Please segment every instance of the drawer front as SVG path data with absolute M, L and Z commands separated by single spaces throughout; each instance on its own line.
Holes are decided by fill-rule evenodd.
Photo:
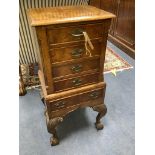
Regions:
M 78 76 L 75 78 L 65 79 L 67 80 L 55 81 L 54 84 L 54 90 L 57 91 L 67 90 L 68 89 L 80 87 L 87 84 L 96 83 L 99 81 L 99 73 L 92 73 L 94 74 L 90 74 L 82 76 Z
M 99 71 L 100 60 L 98 56 L 97 58 L 93 59 L 82 60 L 77 62 L 74 61 L 74 62 L 68 64 L 64 63 L 59 64 L 61 65 L 53 66 L 52 69 L 53 73 L 53 77 L 57 77 L 64 76 L 72 74 L 81 73 L 85 71 L 93 70 L 94 69 L 98 69 Z
M 58 110 L 72 106 L 84 103 L 85 102 L 91 101 L 90 102 L 93 100 L 97 100 L 101 98 L 103 101 L 104 94 L 104 90 L 105 92 L 104 88 L 101 89 L 95 90 L 80 94 L 73 96 L 68 97 L 68 98 L 56 100 L 57 101 L 48 101 L 47 106 L 48 111 L 54 111 Z
M 66 27 L 55 28 L 51 29 L 47 29 L 47 33 L 49 44 L 56 44 L 70 42 L 76 41 L 80 41 L 84 40 L 83 31 L 87 32 L 88 36 L 89 34 L 90 39 L 102 37 L 104 30 L 103 32 L 104 26 L 103 28 L 103 23 L 99 23 L 101 24 L 93 24 L 81 25 Z
M 88 54 L 86 55 L 85 47 L 84 43 L 81 43 L 67 47 L 58 48 L 52 49 L 50 51 L 50 55 L 52 63 L 65 61 L 70 60 L 72 60 L 80 58 L 86 57 L 90 56 Z M 98 40 L 92 41 L 92 43 L 94 47 L 94 48 L 92 51 L 90 48 L 91 54 L 92 56 L 99 55 L 100 55 L 101 49 L 101 47 L 102 39 Z

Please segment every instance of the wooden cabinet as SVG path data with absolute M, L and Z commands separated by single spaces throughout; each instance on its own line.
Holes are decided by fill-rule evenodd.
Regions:
M 117 4 L 116 6 L 116 0 L 105 0 L 104 3 L 101 1 L 100 6 L 100 8 L 105 9 L 103 10 L 108 11 L 116 15 L 117 13 L 117 9 L 116 11 L 117 7 L 116 9 Z M 109 31 L 110 34 L 114 34 L 114 26 L 117 16 L 116 18 L 112 20 L 111 25 Z
M 134 14 L 134 0 L 126 0 L 124 1 L 119 1 L 118 4 L 117 18 L 115 27 L 114 36 L 129 47 L 133 49 L 134 49 L 135 32 L 135 25 L 134 21 L 135 23 Z
M 134 58 L 135 56 L 135 0 L 99 0 L 101 1 L 96 1 L 97 2 L 99 2 L 96 5 L 100 8 L 106 11 L 108 11 L 115 14 L 117 16 L 116 18 L 112 20 L 111 26 L 109 32 L 109 37 L 108 39 L 125 52 L 129 55 Z M 94 5 L 95 3 L 95 1 L 95 0 L 91 0 L 93 1 L 90 1 L 90 5 Z
M 56 127 L 63 119 L 67 114 L 79 108 L 86 107 L 90 107 L 99 112 L 96 118 L 96 122 L 95 124 L 97 129 L 102 129 L 103 127 L 100 120 L 106 113 L 106 107 L 104 103 L 105 90 L 106 86 L 103 76 L 106 46 L 111 19 L 115 17 L 113 14 L 91 6 L 67 6 L 65 7 L 59 7 L 36 9 L 32 9 L 28 10 L 28 14 L 30 23 L 34 28 L 34 32 L 36 43 L 38 47 L 36 51 L 38 55 L 39 65 L 40 65 L 39 76 L 43 92 L 44 99 L 46 107 L 46 112 L 45 112 L 47 123 L 47 129 L 53 136 L 51 139 L 51 145 L 55 145 L 59 143 L 58 137 L 56 131 Z

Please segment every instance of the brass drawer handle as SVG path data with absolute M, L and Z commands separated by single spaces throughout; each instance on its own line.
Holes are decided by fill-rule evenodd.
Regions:
M 71 54 L 73 58 L 77 58 L 81 57 L 83 53 L 83 49 L 77 48 L 78 49 L 74 49 L 71 53 Z
M 78 86 L 82 84 L 82 80 L 78 78 L 77 78 L 72 81 L 72 82 L 74 86 Z
M 61 108 L 65 107 L 65 101 L 60 101 L 54 104 L 57 108 Z
M 72 66 L 71 70 L 74 72 L 80 72 L 81 71 L 83 66 L 81 64 L 77 64 L 77 65 Z
M 95 99 L 99 97 L 99 92 L 95 92 L 97 91 L 93 92 L 89 95 L 92 99 Z
M 72 31 L 71 34 L 72 36 L 77 37 L 83 36 L 83 30 L 81 29 L 76 29 Z

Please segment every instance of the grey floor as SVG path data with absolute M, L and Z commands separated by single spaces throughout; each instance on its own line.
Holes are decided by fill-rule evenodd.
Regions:
M 135 72 L 133 68 L 129 70 L 117 73 L 117 75 L 115 78 L 111 73 L 105 75 L 105 80 L 107 84 L 106 94 L 105 101 L 108 109 L 108 113 L 102 120 L 105 126 L 104 130 L 98 131 L 95 129 L 94 124 L 97 113 L 89 108 L 84 109 L 80 109 L 68 115 L 63 122 L 58 128 L 58 135 L 60 140 L 60 144 L 56 146 L 52 147 L 50 146 L 49 139 L 51 135 L 47 132 L 44 114 L 44 107 L 40 99 L 39 95 L 39 91 L 29 91 L 27 95 L 19 98 L 20 117 L 19 121 L 20 127 L 19 126 L 20 135 L 19 137 L 20 143 L 19 147 L 20 155 L 135 155 L 135 138 L 134 134 L 135 128 L 135 104 L 134 106 L 135 96 L 134 78 Z M 108 45 L 123 57 L 127 61 L 134 66 L 134 60 L 122 52 L 120 50 L 110 43 Z

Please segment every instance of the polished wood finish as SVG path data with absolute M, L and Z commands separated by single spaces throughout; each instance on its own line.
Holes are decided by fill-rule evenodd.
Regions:
M 70 60 L 75 60 L 81 58 L 89 57 L 89 55 L 86 55 L 86 51 L 85 49 L 84 42 L 79 42 L 81 43 L 77 43 L 71 44 L 68 46 L 56 48 L 51 48 L 50 51 L 51 62 L 54 63 L 60 62 L 64 62 Z M 94 46 L 94 50 L 91 51 L 92 56 L 99 56 L 101 51 L 100 51 L 102 44 L 103 40 L 101 37 L 100 39 L 96 39 L 92 40 L 93 46 Z M 107 37 L 106 39 L 105 37 L 104 42 L 106 42 Z
M 96 2 L 97 3 L 97 7 L 110 12 L 114 14 L 116 14 L 117 18 L 113 19 L 112 20 L 112 21 L 109 32 L 109 36 L 108 40 L 115 44 L 117 46 L 130 56 L 133 58 L 135 58 L 135 0 L 124 0 L 126 1 L 120 0 L 90 0 L 90 5 L 96 6 Z
M 53 77 L 58 77 L 72 74 L 79 73 L 83 73 L 81 72 L 97 69 L 99 69 L 99 61 L 100 63 L 99 58 L 101 57 L 97 56 L 96 57 L 92 57 L 88 58 L 75 60 L 68 62 L 67 62 L 56 64 L 51 65 L 53 66 Z
M 124 1 L 118 1 L 115 7 L 117 12 L 116 13 L 117 17 L 113 23 L 113 34 L 112 32 L 109 36 L 109 40 L 115 44 L 129 55 L 133 58 L 135 58 L 135 0 L 128 0 Z M 104 10 L 104 7 L 103 8 Z
M 104 32 L 103 30 L 105 25 L 102 24 L 104 23 L 99 23 L 101 24 L 84 24 L 78 25 L 78 28 L 77 25 L 72 27 L 73 26 L 67 27 L 57 28 L 50 30 L 47 31 L 48 39 L 50 44 L 56 44 L 68 42 L 74 41 L 78 41 L 80 40 L 84 41 L 84 37 L 82 33 L 83 31 L 88 33 L 90 38 L 90 39 L 95 38 L 101 38 L 99 37 L 103 36 L 103 32 Z M 81 35 L 79 36 L 73 35 L 76 33 L 80 33 Z M 60 34 L 62 35 L 59 35 Z
M 48 94 L 53 93 L 53 80 L 51 74 L 52 76 L 52 69 L 50 61 L 49 50 L 47 40 L 46 31 L 45 27 L 38 27 L 37 26 L 36 31 L 38 37 L 38 41 L 40 48 L 40 54 L 42 58 L 42 62 L 39 62 L 39 67 L 42 63 L 43 67 L 43 70 L 45 74 L 45 79 L 46 79 L 45 83 L 47 86 L 51 86 L 47 88 L 47 92 Z M 47 77 L 48 75 L 48 79 Z
M 48 112 L 49 118 L 52 118 L 50 119 L 60 116 L 64 116 L 68 114 L 68 113 L 72 111 L 72 109 L 76 109 L 82 107 L 86 107 L 87 105 L 91 106 L 103 104 L 103 100 L 105 96 L 105 90 L 106 86 L 105 82 L 99 82 L 101 83 L 93 84 L 89 85 L 75 89 L 65 91 L 57 93 L 52 94 L 45 96 L 46 103 L 47 107 L 46 111 Z M 56 110 L 53 110 L 49 109 L 51 105 L 54 101 L 58 101 L 66 99 L 68 99 L 74 96 L 75 96 L 76 100 L 74 100 L 73 105 L 71 106 L 67 105 L 70 107 L 68 108 Z M 88 92 L 90 93 L 97 90 L 103 90 L 102 96 L 101 98 L 91 99 L 90 101 L 90 96 L 88 101 L 88 95 L 86 98 L 87 99 L 86 101 L 84 97 L 84 101 L 82 98 L 83 95 L 81 95 Z M 79 100 L 79 97 L 82 102 L 82 104 L 79 102 L 76 101 Z
M 131 48 L 134 48 L 134 44 L 135 36 L 134 31 L 135 27 L 133 26 L 135 26 L 134 19 L 134 0 L 127 0 L 125 1 L 120 1 L 119 6 L 118 5 L 119 9 L 116 23 L 115 32 L 116 33 L 114 33 L 116 37 L 117 38 L 122 42 L 124 43 Z
M 34 28 L 35 35 L 38 42 L 38 51 L 40 70 L 38 72 L 44 98 L 43 99 L 46 108 L 45 113 L 48 132 L 54 135 L 50 138 L 51 145 L 57 145 L 59 141 L 56 131 L 57 125 L 62 122 L 65 116 L 69 113 L 79 108 L 89 107 L 98 112 L 95 125 L 98 130 L 104 128 L 100 121 L 100 120 L 106 113 L 106 107 L 104 103 L 104 99 L 106 86 L 103 76 L 103 70 L 108 32 L 110 26 L 111 18 L 115 17 L 115 15 L 90 6 L 70 6 L 66 7 L 61 7 L 37 9 L 30 9 L 28 12 L 30 23 Z M 87 34 L 89 38 L 89 44 L 92 44 L 91 49 L 87 43 L 84 34 Z
M 106 104 L 102 104 L 100 105 L 99 105 L 92 107 L 94 111 L 95 111 L 99 112 L 96 118 L 96 123 L 95 124 L 97 129 L 100 130 L 104 128 L 103 124 L 100 122 L 100 119 L 107 113 L 107 109 L 105 105 Z
M 71 89 L 79 87 L 93 83 L 95 83 L 99 82 L 99 73 L 94 73 L 92 74 L 85 74 L 82 76 L 83 75 L 79 76 L 76 76 L 76 77 L 63 80 L 55 81 L 54 84 L 54 88 L 56 92 L 62 90 L 60 91 L 64 90 Z
M 87 101 L 91 102 L 93 100 L 99 99 L 99 97 L 102 101 L 103 97 L 103 88 L 99 88 L 101 89 L 92 90 L 94 91 L 90 90 L 88 91 L 90 92 L 85 92 L 82 94 L 70 96 L 64 99 L 62 99 L 62 98 L 55 101 L 54 100 L 47 102 L 47 108 L 49 112 L 55 111 L 60 109 L 64 109 L 71 106 L 75 106 L 81 104 L 83 102 L 87 102 Z
M 46 8 L 30 9 L 27 11 L 29 19 L 31 26 L 35 26 L 48 25 L 55 24 L 70 23 L 74 22 L 91 21 L 103 19 L 108 19 L 113 18 L 116 16 L 112 14 L 103 10 L 99 9 L 95 7 L 84 5 L 80 5 L 78 6 L 68 6 L 58 7 Z

